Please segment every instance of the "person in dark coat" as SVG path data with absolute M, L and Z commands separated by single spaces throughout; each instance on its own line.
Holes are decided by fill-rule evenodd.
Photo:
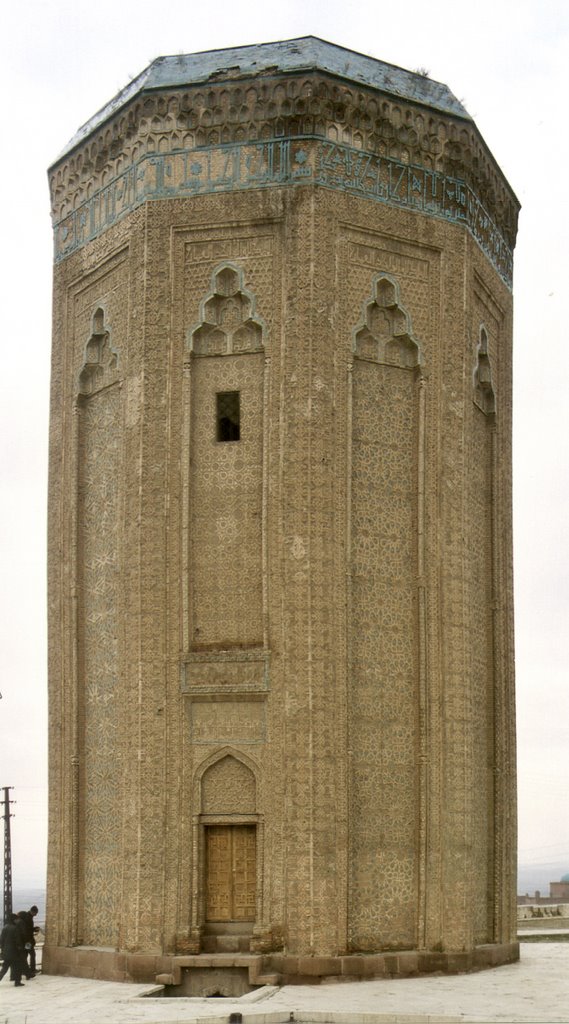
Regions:
M 2 930 L 0 937 L 0 946 L 2 951 L 3 965 L 0 974 L 0 981 L 4 976 L 11 968 L 11 977 L 17 987 L 22 985 L 21 977 L 24 958 L 24 947 L 21 930 L 17 923 L 18 919 L 16 915 L 12 914 Z
M 34 905 L 27 911 L 20 911 L 18 914 L 21 924 L 24 946 L 25 967 L 24 970 L 28 978 L 35 976 L 36 972 L 35 943 L 35 935 L 34 918 L 38 912 L 38 907 Z
M 25 911 L 16 912 L 16 925 L 19 929 L 22 942 L 22 960 L 21 967 L 22 973 L 29 980 L 32 975 L 31 970 L 28 965 L 27 958 L 28 952 L 31 947 L 28 938 L 29 929 Z

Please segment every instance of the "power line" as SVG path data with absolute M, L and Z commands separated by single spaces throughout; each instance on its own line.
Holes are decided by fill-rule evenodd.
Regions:
M 559 842 L 552 844 L 547 844 L 530 847 L 519 847 L 519 853 L 530 853 L 545 850 L 550 850 L 561 849 L 563 855 L 569 848 L 569 840 L 564 839 Z

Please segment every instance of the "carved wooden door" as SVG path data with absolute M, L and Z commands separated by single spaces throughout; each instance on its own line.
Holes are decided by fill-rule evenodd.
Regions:
M 210 826 L 206 828 L 206 921 L 255 921 L 256 873 L 256 826 L 224 826 Z

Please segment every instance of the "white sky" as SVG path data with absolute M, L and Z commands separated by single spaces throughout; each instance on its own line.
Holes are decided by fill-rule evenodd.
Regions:
M 0 787 L 14 785 L 12 831 L 14 887 L 42 885 L 45 877 L 47 745 L 45 582 L 46 479 L 51 299 L 51 233 L 46 169 L 80 126 L 156 56 L 313 35 L 412 70 L 426 66 L 432 78 L 446 83 L 468 109 L 522 204 L 515 268 L 515 532 L 520 858 L 521 862 L 562 862 L 569 871 L 569 717 L 567 645 L 569 631 L 568 480 L 569 376 L 567 254 L 569 223 L 567 172 L 569 153 L 569 7 L 564 0 L 480 0 L 475 4 L 410 0 L 403 4 L 294 0 L 279 4 L 218 0 L 212 6 L 171 0 L 50 0 L 3 4 L 0 16 L 0 75 L 4 125 L 0 163 L 3 236 L 0 281 L 3 330 L 0 381 L 0 654 L 3 672 L 0 678 Z

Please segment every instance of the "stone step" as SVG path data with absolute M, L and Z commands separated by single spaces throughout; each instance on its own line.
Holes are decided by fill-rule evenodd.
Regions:
M 202 952 L 211 954 L 220 953 L 249 953 L 251 935 L 236 935 L 203 935 L 201 942 Z
M 253 923 L 248 921 L 241 922 L 237 921 L 232 922 L 209 922 L 204 925 L 203 932 L 204 935 L 245 935 L 252 936 L 253 930 Z
M 173 957 L 173 967 L 178 966 L 182 968 L 223 967 L 250 967 L 258 963 L 261 959 L 260 954 L 224 953 L 219 953 L 211 954 L 201 953 Z

